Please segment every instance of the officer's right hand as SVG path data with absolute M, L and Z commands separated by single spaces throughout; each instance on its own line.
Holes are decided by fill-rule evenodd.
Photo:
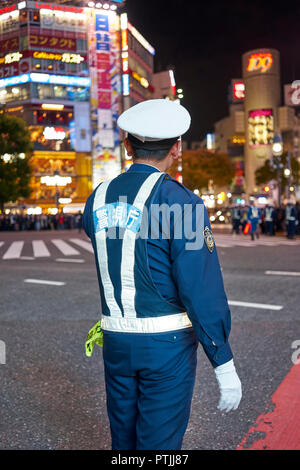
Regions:
M 220 399 L 218 406 L 219 410 L 228 412 L 232 410 L 236 410 L 238 407 L 242 397 L 242 389 L 240 380 L 236 372 L 233 360 L 230 361 L 215 368 L 215 372 L 221 394 Z

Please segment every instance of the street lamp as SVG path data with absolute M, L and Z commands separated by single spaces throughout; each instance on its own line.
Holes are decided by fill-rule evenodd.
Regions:
M 281 134 L 278 133 L 274 135 L 272 149 L 273 156 L 270 163 L 272 168 L 276 169 L 277 173 L 278 196 L 278 207 L 280 207 L 281 201 L 281 169 L 283 168 L 283 164 L 281 162 L 281 158 L 283 151 L 283 143 Z

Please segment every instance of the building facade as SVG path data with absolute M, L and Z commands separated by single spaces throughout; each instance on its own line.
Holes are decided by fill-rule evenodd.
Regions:
M 289 150 L 299 160 L 300 130 L 300 82 L 296 82 L 284 86 L 282 91 L 280 75 L 280 62 L 279 51 L 272 49 L 258 49 L 244 53 L 242 59 L 242 79 L 233 79 L 229 88 L 229 115 L 216 123 L 214 137 L 216 150 L 227 152 L 234 163 L 236 174 L 232 190 L 237 194 L 244 192 L 248 198 L 263 193 L 263 188 L 256 185 L 255 178 L 255 171 L 263 165 L 266 160 L 271 160 L 273 139 L 275 134 L 281 134 L 285 151 Z M 298 197 L 296 181 L 293 188 L 294 194 Z
M 90 81 L 88 67 L 88 49 L 86 16 L 82 8 L 39 2 L 28 1 L 12 5 L 0 10 L 0 96 L 7 112 L 23 118 L 28 124 L 33 144 L 33 155 L 31 161 L 33 175 L 31 183 L 32 191 L 30 199 L 26 201 L 27 205 L 31 205 L 54 210 L 68 202 L 81 205 L 91 190 L 91 170 L 90 154 L 91 150 L 89 106 L 90 94 Z
M 28 125 L 33 143 L 31 193 L 26 205 L 55 213 L 68 205 L 69 210 L 81 210 L 88 196 L 101 181 L 114 177 L 131 164 L 126 158 L 121 142 L 123 137 L 117 126 L 117 119 L 122 111 L 139 102 L 152 98 L 173 97 L 174 72 L 154 73 L 154 48 L 128 20 L 126 13 L 118 14 L 117 6 L 124 3 L 117 0 L 104 3 L 86 2 L 43 2 L 27 0 L 0 9 L 0 103 L 5 106 L 5 112 L 16 115 L 24 119 Z

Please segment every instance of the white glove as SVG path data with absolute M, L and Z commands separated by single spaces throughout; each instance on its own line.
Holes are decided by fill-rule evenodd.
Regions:
M 232 410 L 236 410 L 238 408 L 240 401 L 242 397 L 242 389 L 240 380 L 236 372 L 234 364 L 233 359 L 228 362 L 219 366 L 214 369 L 218 383 L 221 395 L 218 407 L 219 410 L 228 412 Z

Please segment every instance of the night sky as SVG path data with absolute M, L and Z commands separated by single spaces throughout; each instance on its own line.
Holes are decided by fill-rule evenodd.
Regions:
M 156 49 L 155 72 L 174 67 L 177 87 L 184 89 L 184 98 L 181 103 L 188 108 L 192 116 L 192 127 L 186 136 L 187 140 L 201 140 L 207 132 L 213 131 L 214 122 L 228 115 L 227 90 L 231 78 L 241 78 L 241 55 L 248 50 L 266 47 L 271 47 L 279 50 L 281 55 L 281 76 L 283 85 L 300 78 L 300 2 L 290 0 L 281 2 L 254 0 L 209 0 L 205 2 L 196 0 L 127 0 L 124 10 L 128 12 L 129 20 Z

